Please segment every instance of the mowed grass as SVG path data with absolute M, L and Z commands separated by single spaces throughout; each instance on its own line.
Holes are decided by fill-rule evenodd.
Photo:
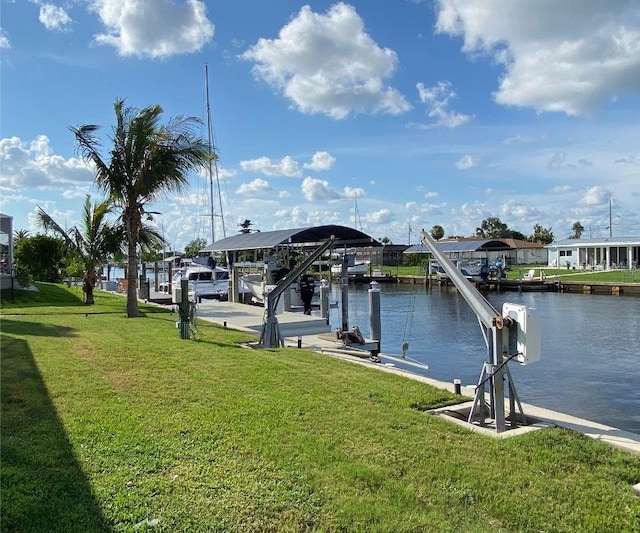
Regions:
M 76 288 L 41 284 L 40 296 L 28 295 L 13 303 L 2 294 L 1 392 L 2 408 L 2 531 L 275 531 L 468 531 L 640 531 L 640 498 L 631 488 L 640 481 L 640 458 L 557 427 L 503 440 L 483 437 L 416 409 L 456 402 L 460 398 L 425 384 L 299 349 L 253 350 L 240 345 L 255 336 L 199 322 L 202 341 L 179 340 L 175 314 L 142 304 L 143 318 L 126 319 L 124 297 L 96 292 L 97 306 L 83 306 Z M 51 299 L 53 305 L 26 305 L 29 299 Z
M 531 268 L 535 271 L 534 275 L 535 279 L 539 279 L 542 269 L 548 281 L 561 279 L 565 281 L 602 283 L 640 283 L 640 275 L 636 270 L 621 269 L 602 271 L 597 270 L 591 271 L 568 270 L 565 268 L 554 268 L 537 265 L 511 265 L 506 272 L 508 280 L 517 280 L 526 276 Z M 386 267 L 388 272 L 397 276 L 420 276 L 424 277 L 426 272 L 426 266 L 401 266 L 397 267 Z

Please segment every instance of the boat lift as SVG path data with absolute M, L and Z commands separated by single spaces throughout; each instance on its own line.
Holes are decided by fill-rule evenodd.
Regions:
M 420 235 L 421 242 L 428 247 L 477 316 L 488 350 L 488 357 L 483 367 L 475 392 L 475 397 L 467 420 L 470 424 L 477 420 L 482 425 L 486 425 L 487 417 L 494 420 L 497 433 L 505 431 L 505 382 L 507 383 L 510 408 L 510 422 L 512 427 L 517 427 L 516 403 L 524 425 L 529 424 L 524 413 L 507 363 L 513 359 L 524 365 L 540 360 L 541 331 L 539 317 L 533 313 L 531 309 L 521 305 L 504 303 L 502 313 L 498 312 L 460 272 L 444 253 L 439 250 L 437 242 L 422 228 Z M 485 390 L 489 386 L 489 411 L 487 414 Z
M 259 345 L 265 348 L 271 348 L 284 347 L 284 340 L 281 336 L 278 322 L 276 314 L 276 308 L 279 297 L 300 277 L 313 263 L 318 258 L 329 248 L 334 244 L 335 236 L 332 235 L 317 249 L 308 256 L 304 261 L 285 276 L 265 297 L 265 317 L 259 343 Z

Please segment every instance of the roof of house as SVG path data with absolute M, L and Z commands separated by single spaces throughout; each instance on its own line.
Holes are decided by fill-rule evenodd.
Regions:
M 513 239 L 485 239 L 463 238 L 452 240 L 442 240 L 438 241 L 438 246 L 440 250 L 446 253 L 465 252 L 492 251 L 504 251 L 519 247 L 520 246 L 513 246 L 507 241 L 517 242 Z M 419 243 L 408 248 L 404 253 L 428 253 L 429 249 L 426 245 Z
M 629 245 L 636 246 L 640 246 L 640 237 L 613 237 L 609 238 L 592 238 L 566 239 L 558 240 L 546 245 L 547 248 L 568 247 L 602 246 L 612 245 L 629 246 Z
M 244 234 L 240 234 L 217 241 L 204 247 L 201 251 L 238 251 L 262 249 L 271 249 L 279 246 L 292 245 L 310 248 L 316 247 L 327 241 L 331 237 L 335 237 L 335 246 L 355 247 L 372 246 L 380 246 L 379 242 L 366 234 L 354 228 L 336 225 L 324 225 L 313 227 L 288 229 L 263 232 L 255 232 Z

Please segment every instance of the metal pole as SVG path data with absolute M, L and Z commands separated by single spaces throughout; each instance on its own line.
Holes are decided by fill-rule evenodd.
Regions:
M 370 284 L 370 288 L 368 292 L 369 296 L 369 315 L 370 337 L 372 340 L 376 341 L 377 346 L 377 350 L 372 350 L 372 355 L 378 355 L 381 350 L 381 317 L 380 294 L 379 285 L 375 280 Z
M 341 319 L 342 331 L 347 332 L 349 328 L 348 311 L 348 263 L 346 253 L 343 257 L 342 267 L 341 274 L 341 290 L 342 300 Z
M 320 313 L 321 317 L 327 319 L 327 324 L 329 320 L 329 286 L 323 281 L 320 287 Z
M 189 284 L 188 280 L 182 279 L 181 282 L 181 301 L 179 305 L 180 309 L 180 318 L 179 323 L 180 339 L 189 339 L 189 300 L 188 296 Z

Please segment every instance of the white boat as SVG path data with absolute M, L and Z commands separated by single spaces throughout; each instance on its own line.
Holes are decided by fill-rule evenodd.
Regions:
M 179 285 L 183 279 L 188 280 L 189 290 L 189 298 L 196 302 L 201 298 L 225 300 L 228 298 L 230 280 L 229 279 L 229 271 L 225 268 L 217 266 L 213 268 L 199 264 L 191 264 L 183 267 L 175 273 L 172 279 L 172 284 L 174 287 Z
M 347 273 L 349 277 L 361 276 L 369 274 L 370 269 L 370 261 L 363 261 L 355 262 L 355 256 L 348 256 L 347 267 Z M 331 266 L 331 272 L 332 276 L 340 276 L 342 273 L 342 263 L 336 263 Z
M 274 284 L 269 284 L 265 282 L 262 274 L 257 273 L 241 275 L 239 282 L 241 291 L 244 289 L 250 293 L 252 303 L 259 305 L 264 305 L 265 297 L 277 286 Z M 299 282 L 291 283 L 289 288 L 290 302 L 290 307 L 292 311 L 301 310 L 305 309 Z M 313 296 L 311 302 L 311 306 L 316 308 L 320 307 L 320 287 L 329 283 L 325 280 L 315 281 Z M 337 306 L 337 301 L 328 303 L 332 307 Z
M 464 261 L 460 260 L 454 260 L 452 261 L 461 273 L 468 279 L 476 281 L 482 281 L 482 260 L 476 260 Z M 443 267 L 437 261 L 431 261 L 431 272 L 436 274 L 439 279 L 448 279 L 449 277 Z

